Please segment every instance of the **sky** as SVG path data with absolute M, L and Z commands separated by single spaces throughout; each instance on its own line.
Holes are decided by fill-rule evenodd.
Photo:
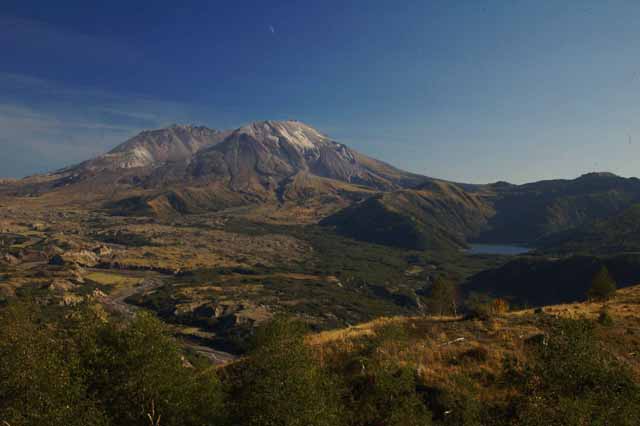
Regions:
M 105 152 L 144 129 L 161 128 L 174 123 L 203 125 L 221 129 L 235 128 L 258 119 L 299 119 L 361 152 L 413 172 L 460 182 L 484 183 L 504 180 L 517 183 L 554 178 L 572 178 L 591 171 L 609 171 L 624 176 L 640 176 L 640 1 L 634 0 L 535 0 L 451 0 L 191 1 L 113 1 L 108 2 L 1 0 L 0 17 L 0 177 L 18 177 L 60 168 Z

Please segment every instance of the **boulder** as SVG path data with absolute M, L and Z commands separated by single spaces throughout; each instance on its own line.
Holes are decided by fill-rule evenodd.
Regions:
M 113 252 L 111 248 L 105 245 L 102 245 L 97 247 L 92 250 L 95 254 L 101 257 L 105 257 L 110 256 L 114 253 Z
M 8 253 L 7 253 L 2 256 L 2 260 L 6 263 L 10 265 L 15 265 L 19 263 L 20 261 L 18 258 Z
M 76 285 L 67 280 L 61 279 L 55 279 L 49 284 L 48 289 L 51 291 L 61 293 L 67 292 L 77 287 L 76 286 Z

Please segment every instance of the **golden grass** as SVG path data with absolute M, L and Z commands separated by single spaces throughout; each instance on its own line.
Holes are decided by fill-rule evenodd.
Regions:
M 473 384 L 479 391 L 484 387 L 491 387 L 491 392 L 479 392 L 482 398 L 496 400 L 502 397 L 499 389 L 492 388 L 494 379 L 502 371 L 505 358 L 520 364 L 528 359 L 527 339 L 544 331 L 542 316 L 529 309 L 505 314 L 488 321 L 468 320 L 452 317 L 402 317 L 380 318 L 370 322 L 343 329 L 328 331 L 308 336 L 307 341 L 314 349 L 322 363 L 335 363 L 347 354 L 356 352 L 364 347 L 368 339 L 376 336 L 388 325 L 400 325 L 410 336 L 408 342 L 402 344 L 392 339 L 378 347 L 376 356 L 416 369 L 426 383 L 454 388 L 460 385 L 460 377 L 474 377 Z M 604 347 L 632 369 L 640 378 L 640 285 L 618 291 L 615 297 L 605 304 L 615 323 L 610 327 L 599 327 L 598 334 Z M 554 317 L 597 319 L 604 304 L 587 302 L 544 307 L 544 312 Z
M 88 279 L 95 282 L 103 285 L 116 286 L 125 285 L 127 286 L 137 284 L 142 280 L 139 278 L 119 274 L 102 272 L 92 272 L 84 276 Z

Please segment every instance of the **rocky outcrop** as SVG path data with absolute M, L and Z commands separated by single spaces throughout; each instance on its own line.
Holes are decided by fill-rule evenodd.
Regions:
M 94 267 L 99 264 L 100 260 L 98 256 L 94 252 L 82 249 L 84 250 L 73 251 L 69 251 L 62 254 L 56 254 L 49 259 L 49 264 L 57 266 L 70 265 L 77 265 L 83 267 Z

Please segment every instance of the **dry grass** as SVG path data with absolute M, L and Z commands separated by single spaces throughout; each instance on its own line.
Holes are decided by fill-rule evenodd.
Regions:
M 321 361 L 327 363 L 338 362 L 350 353 L 355 353 L 365 347 L 367 339 L 374 338 L 388 326 L 400 326 L 409 334 L 408 342 L 403 344 L 393 340 L 382 342 L 377 351 L 378 356 L 416 369 L 426 383 L 453 388 L 459 385 L 460 377 L 472 377 L 474 386 L 480 390 L 491 387 L 491 392 L 480 392 L 481 398 L 498 399 L 503 397 L 495 386 L 495 379 L 502 370 L 505 359 L 511 359 L 518 364 L 524 362 L 529 355 L 527 339 L 545 331 L 544 318 L 547 322 L 555 317 L 598 319 L 603 303 L 576 303 L 545 307 L 544 311 L 547 315 L 536 314 L 532 309 L 508 313 L 488 321 L 467 320 L 451 317 L 407 317 L 381 318 L 371 322 L 343 329 L 324 332 L 308 337 L 307 341 L 316 351 Z M 604 347 L 629 366 L 640 378 L 640 286 L 619 290 L 614 298 L 606 303 L 607 309 L 614 321 L 614 326 L 598 328 L 598 333 Z
M 130 276 L 112 273 L 98 272 L 91 272 L 84 277 L 99 284 L 113 286 L 129 286 L 134 285 L 140 282 L 141 278 L 132 277 Z

